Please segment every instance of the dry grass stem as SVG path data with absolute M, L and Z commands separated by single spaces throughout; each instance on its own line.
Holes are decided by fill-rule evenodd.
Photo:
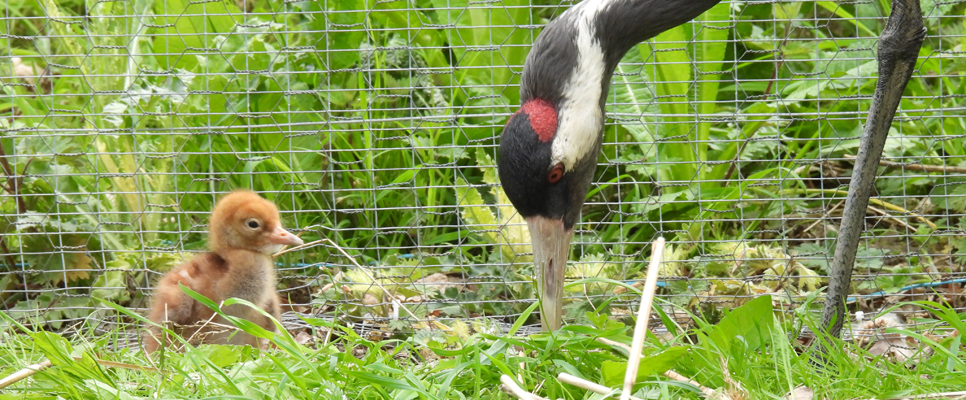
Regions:
M 524 390 L 509 376 L 505 374 L 501 376 L 500 380 L 503 385 L 510 393 L 516 397 L 521 400 L 547 400 L 543 398 L 528 392 Z
M 961 174 L 966 173 L 966 168 L 962 167 L 948 166 L 941 166 L 927 165 L 916 163 L 908 163 L 910 164 L 892 162 L 880 160 L 878 165 L 888 167 L 901 168 L 906 170 L 928 172 L 955 173 Z M 854 160 L 857 156 L 846 154 L 843 157 Z
M 844 201 L 840 201 L 834 206 L 826 212 L 825 212 L 823 217 L 818 219 L 802 231 L 802 235 L 804 235 L 817 225 L 823 221 L 827 218 L 830 217 L 832 212 L 839 207 L 844 204 Z
M 43 362 L 31 365 L 24 368 L 7 377 L 0 380 L 0 389 L 1 389 L 21 380 L 33 375 L 51 366 L 53 364 L 48 360 L 44 360 Z
M 213 319 L 219 314 L 213 313 L 207 320 L 203 322 L 201 326 L 196 330 L 192 334 L 189 338 L 186 338 L 186 341 L 190 343 L 198 333 L 203 331 L 209 324 L 212 324 Z M 166 311 L 165 314 L 165 320 L 168 321 L 167 314 L 167 303 L 165 306 Z M 219 308 L 224 307 L 224 302 L 219 303 Z M 224 325 L 218 324 L 217 325 L 227 329 Z
M 868 206 L 868 210 L 869 209 L 885 217 L 894 221 L 898 224 L 902 226 L 911 231 L 915 232 L 916 228 L 913 227 L 904 221 L 901 220 L 890 214 L 886 211 L 872 206 Z
M 283 254 L 313 246 L 317 244 L 322 243 L 328 239 L 322 239 L 300 245 L 295 247 L 289 248 L 284 248 L 276 253 L 271 257 L 276 258 Z
M 576 387 L 599 394 L 605 395 L 613 392 L 613 389 L 583 379 L 566 373 L 560 373 L 558 376 L 558 380 Z M 643 400 L 641 399 L 630 395 L 629 400 Z
M 954 392 L 947 392 L 935 393 L 906 397 L 890 399 L 888 400 L 911 400 L 934 399 L 966 399 L 966 391 L 958 391 Z
M 654 296 L 656 292 L 657 282 L 665 247 L 665 240 L 662 236 L 652 243 L 652 252 L 639 310 L 630 353 L 629 353 L 621 400 L 629 400 L 632 389 L 635 383 L 644 342 L 648 328 L 649 317 Z
M 0 380 L 0 389 L 4 388 L 31 376 L 52 366 L 52 361 L 45 360 L 40 363 L 30 365 Z M 120 368 L 132 370 L 156 372 L 159 371 L 154 368 L 141 366 L 137 365 L 106 360 L 94 359 L 97 364 L 107 367 Z M 82 357 L 73 357 L 74 360 L 81 361 Z

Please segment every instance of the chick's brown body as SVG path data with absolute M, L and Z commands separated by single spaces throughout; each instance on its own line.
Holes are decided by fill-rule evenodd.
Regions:
M 280 318 L 279 298 L 275 289 L 275 273 L 271 255 L 283 245 L 298 245 L 303 243 L 300 239 L 284 230 L 280 222 L 277 209 L 274 204 L 249 191 L 235 191 L 223 198 L 216 206 L 210 218 L 209 252 L 198 256 L 168 272 L 159 282 L 148 318 L 153 322 L 164 324 L 193 344 L 208 343 L 262 346 L 257 338 L 232 328 L 230 323 L 214 313 L 211 309 L 185 294 L 178 285 L 183 285 L 217 303 L 232 298 L 239 298 L 250 302 L 276 318 Z M 226 314 L 253 322 L 270 331 L 276 330 L 272 321 L 257 311 L 240 304 L 222 307 Z M 143 332 L 144 349 L 148 352 L 156 351 L 161 345 L 162 331 L 154 326 Z M 167 344 L 176 342 L 170 338 L 163 341 Z

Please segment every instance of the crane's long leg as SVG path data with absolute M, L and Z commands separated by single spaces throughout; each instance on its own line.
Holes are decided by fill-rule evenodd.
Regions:
M 925 34 L 919 0 L 892 0 L 892 12 L 878 42 L 878 80 L 855 162 L 854 170 L 846 201 L 830 275 L 827 299 L 823 309 L 823 324 L 834 337 L 839 337 L 845 316 L 845 299 L 849 292 L 852 272 L 859 240 L 862 230 L 878 163 L 892 122 L 903 92 L 912 74 Z

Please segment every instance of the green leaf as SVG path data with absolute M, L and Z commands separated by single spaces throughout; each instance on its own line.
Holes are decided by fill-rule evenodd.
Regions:
M 697 102 L 696 106 L 698 114 L 704 116 L 712 115 L 715 111 L 719 85 L 719 77 L 725 56 L 726 46 L 722 44 L 727 41 L 730 30 L 726 28 L 731 22 L 729 4 L 721 3 L 702 14 L 697 18 L 703 24 L 695 38 L 696 42 L 695 57 L 699 62 L 695 64 L 699 74 L 696 85 L 697 93 L 696 98 Z M 697 135 L 698 157 L 699 161 L 707 161 L 708 157 L 707 152 L 710 136 L 711 122 L 700 122 L 698 126 Z M 705 176 L 705 170 L 700 168 L 701 175 Z
M 776 20 L 790 20 L 798 18 L 802 3 L 797 1 L 781 1 L 772 4 L 772 9 Z
M 800 100 L 818 97 L 824 90 L 829 89 L 853 87 L 866 77 L 875 75 L 877 71 L 878 66 L 877 62 L 873 60 L 862 64 L 854 68 L 848 70 L 840 77 L 836 79 L 814 80 L 801 81 L 785 86 L 782 97 L 785 101 L 794 100 Z
M 397 390 L 414 391 L 431 399 L 435 399 L 438 398 L 427 391 L 423 389 L 414 387 L 409 383 L 405 381 L 368 372 L 350 371 L 344 371 L 348 375 L 363 380 L 381 387 Z
M 212 364 L 220 368 L 223 368 L 233 364 L 238 361 L 240 355 L 237 346 L 221 345 L 212 344 L 201 346 L 197 349 L 199 353 L 204 355 Z
M 818 273 L 804 266 L 800 266 L 797 270 L 799 277 L 799 281 L 798 286 L 799 290 L 807 289 L 807 291 L 812 292 L 817 291 L 821 283 L 821 279 Z
M 327 46 L 327 48 L 319 48 L 320 51 L 324 51 L 328 59 L 328 69 L 333 70 L 348 69 L 360 61 L 360 45 L 366 36 L 366 32 L 360 28 L 365 21 L 366 13 L 366 6 L 362 0 L 342 0 L 328 3 L 336 12 L 326 13 L 326 17 L 318 19 L 326 23 L 325 29 L 327 41 L 320 41 L 319 46 Z
M 64 338 L 54 333 L 45 331 L 30 333 L 34 343 L 41 352 L 51 361 L 53 365 L 68 365 L 74 362 L 71 356 L 73 349 L 69 342 Z
M 685 347 L 672 347 L 660 353 L 642 358 L 640 361 L 637 377 L 637 381 L 645 380 L 652 375 L 659 374 L 671 369 L 689 350 Z M 609 361 L 604 361 L 601 368 L 602 378 L 605 386 L 616 386 L 622 384 L 626 371 L 627 363 L 623 362 Z
M 966 209 L 966 184 L 962 184 L 953 186 L 952 190 L 940 188 L 935 188 L 930 196 L 930 201 L 938 207 L 947 210 L 961 210 Z
M 529 263 L 533 257 L 525 254 L 532 252 L 531 248 L 529 231 L 524 219 L 514 209 L 502 188 L 497 188 L 496 199 L 501 206 L 496 207 L 498 214 L 494 214 L 490 206 L 484 200 L 480 190 L 469 187 L 468 183 L 461 177 L 457 177 L 457 198 L 463 219 L 470 225 L 476 225 L 469 228 L 471 232 L 478 229 L 486 242 L 502 244 L 499 249 L 505 260 L 511 260 L 515 263 Z M 481 150 L 475 153 L 478 165 L 482 167 L 491 166 L 495 164 L 491 157 Z M 498 185 L 498 179 L 494 168 L 484 168 L 483 181 L 491 185 Z M 492 231 L 498 228 L 500 232 Z
M 687 181 L 695 178 L 697 167 L 695 163 L 696 153 L 689 142 L 687 135 L 691 128 L 689 121 L 693 112 L 689 110 L 688 97 L 691 78 L 691 68 L 683 67 L 690 64 L 689 54 L 680 44 L 689 40 L 685 30 L 691 27 L 687 25 L 673 28 L 657 36 L 651 44 L 645 43 L 637 46 L 640 50 L 642 59 L 657 64 L 654 68 L 657 92 L 661 113 L 667 116 L 663 119 L 667 124 L 662 125 L 656 136 L 662 139 L 673 137 L 677 139 L 661 141 L 657 150 L 659 159 L 654 161 L 670 162 L 675 161 L 683 162 L 687 164 L 670 164 L 674 168 L 662 168 L 659 173 L 660 181 Z M 668 187 L 665 192 L 675 192 L 684 190 L 684 187 Z
M 816 3 L 823 8 L 831 12 L 840 18 L 846 20 L 851 20 L 856 26 L 858 28 L 863 31 L 871 37 L 877 37 L 878 35 L 867 27 L 850 13 L 846 9 L 843 4 L 833 1 L 820 1 Z
M 413 168 L 408 169 L 397 175 L 397 176 L 391 183 L 391 185 L 396 185 L 412 181 L 418 172 L 425 167 L 422 165 L 418 165 Z
M 221 310 L 218 304 L 204 296 L 200 294 L 185 286 L 179 282 L 179 286 L 182 291 L 197 301 L 216 312 L 221 313 Z
M 724 353 L 729 355 L 732 344 L 735 340 L 740 340 L 747 344 L 749 350 L 756 350 L 770 338 L 773 325 L 773 309 L 771 296 L 760 296 L 746 304 L 731 311 L 716 325 L 709 331 L 708 338 Z
M 534 302 L 520 315 L 511 327 L 507 334 L 509 336 L 514 335 L 522 326 L 527 320 L 532 312 L 539 306 L 540 302 Z
M 612 87 L 615 94 L 615 103 L 611 109 L 607 110 L 607 114 L 621 122 L 621 126 L 627 130 L 638 145 L 645 159 L 653 160 L 656 155 L 655 135 L 652 129 L 656 129 L 658 120 L 657 114 L 660 110 L 654 100 L 653 93 L 654 87 L 645 70 L 638 74 L 629 64 L 642 62 L 643 58 L 638 46 L 630 49 L 624 58 L 627 62 L 618 64 Z
M 494 242 L 497 240 L 496 233 L 487 230 L 491 230 L 497 225 L 497 221 L 491 210 L 486 206 L 480 193 L 477 189 L 469 187 L 469 184 L 461 177 L 457 177 L 457 188 L 456 186 L 458 204 L 461 209 L 462 218 L 469 224 L 480 226 L 473 229 L 485 230 L 481 233 L 490 242 Z
M 188 0 L 167 0 L 155 2 L 154 12 L 157 16 L 154 23 L 163 26 L 155 37 L 153 44 L 153 52 L 160 54 L 155 57 L 164 69 L 182 68 L 190 70 L 198 65 L 198 58 L 194 56 L 199 51 L 190 49 L 208 49 L 217 47 L 215 41 L 217 34 L 230 32 L 237 26 L 231 14 L 241 17 L 240 10 L 228 1 L 196 2 Z M 202 58 L 208 58 L 205 54 Z
M 718 157 L 719 160 L 733 160 L 742 155 L 737 153 L 739 149 L 745 147 L 761 128 L 765 126 L 777 110 L 775 103 L 763 102 L 757 102 L 741 112 L 740 117 L 745 121 L 736 140 L 728 144 L 727 146 Z M 714 180 L 724 179 L 733 164 L 729 163 L 723 163 L 712 168 L 712 173 L 706 178 Z M 734 179 L 734 174 L 729 178 Z
M 519 91 L 508 86 L 519 83 L 519 75 L 513 71 L 523 65 L 530 48 L 532 31 L 515 28 L 531 24 L 531 9 L 527 7 L 507 7 L 505 2 L 480 2 L 465 0 L 432 0 L 433 6 L 441 10 L 437 13 L 440 25 L 455 25 L 457 29 L 445 29 L 446 38 L 453 52 L 456 69 L 456 78 L 462 85 L 469 85 L 475 82 L 494 86 L 489 89 L 484 89 L 471 96 L 469 90 L 459 90 L 453 102 L 466 102 L 478 106 L 487 106 L 506 109 L 502 100 L 495 100 L 488 96 L 495 95 L 506 98 L 506 104 L 519 104 Z M 473 99 L 477 95 L 486 96 Z
M 123 258 L 120 258 L 107 263 L 107 271 L 99 275 L 92 284 L 93 289 L 90 295 L 116 302 L 126 302 L 130 300 L 130 294 L 126 288 L 126 275 L 132 268 L 131 264 Z

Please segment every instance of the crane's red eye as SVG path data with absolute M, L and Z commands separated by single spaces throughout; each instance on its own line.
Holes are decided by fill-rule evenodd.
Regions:
M 562 178 L 564 173 L 564 169 L 562 163 L 557 163 L 551 170 L 548 175 L 547 179 L 549 183 L 557 183 Z

